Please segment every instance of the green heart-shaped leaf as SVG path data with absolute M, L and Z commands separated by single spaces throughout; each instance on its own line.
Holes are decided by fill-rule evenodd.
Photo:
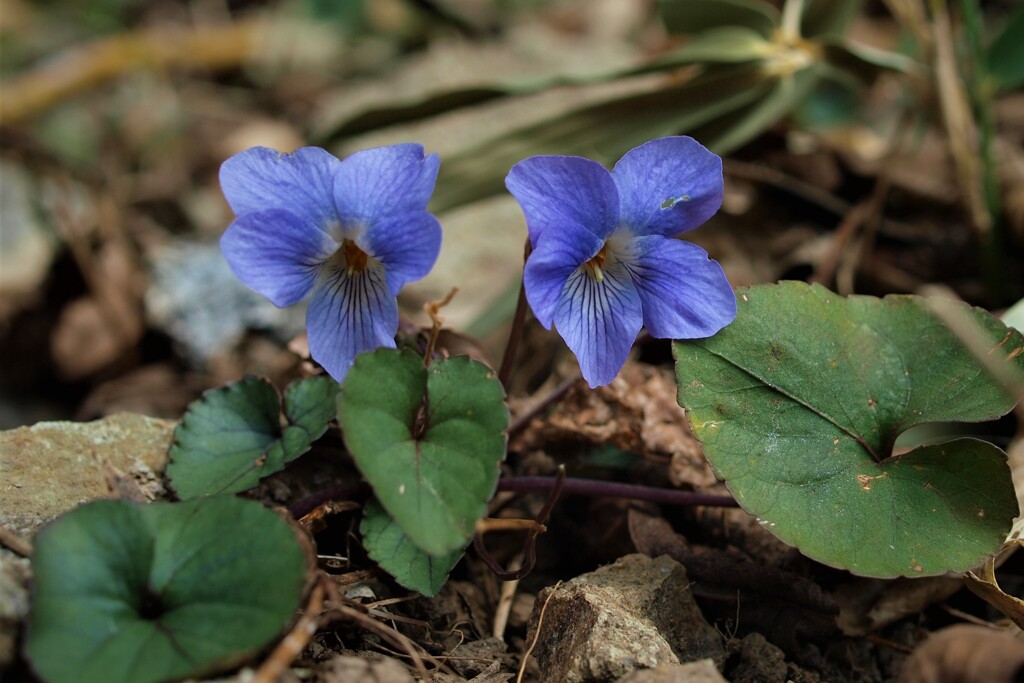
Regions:
M 428 554 L 413 543 L 401 528 L 376 500 L 371 498 L 364 507 L 360 530 L 367 553 L 401 585 L 429 597 L 436 596 L 446 581 L 451 571 L 464 554 L 465 546 L 445 555 L 437 556 Z
M 313 377 L 290 384 L 284 394 L 284 412 L 288 423 L 282 427 L 280 398 L 274 386 L 265 378 L 247 377 L 241 380 L 207 392 L 199 400 L 192 403 L 174 434 L 167 471 L 172 486 L 182 500 L 204 496 L 245 491 L 255 486 L 260 479 L 283 469 L 285 465 L 309 450 L 313 442 L 322 436 L 334 414 L 338 385 L 328 377 Z
M 464 548 L 496 487 L 500 463 L 505 453 L 508 413 L 502 388 L 490 369 L 465 357 L 437 360 L 427 370 L 416 353 L 380 348 L 375 352 L 360 355 L 347 375 L 338 398 L 338 414 L 347 447 L 381 504 L 414 544 L 431 555 L 442 556 Z
M 284 629 L 298 607 L 309 563 L 294 531 L 279 516 L 255 502 L 231 498 L 213 498 L 176 504 L 164 503 L 140 506 L 124 501 L 100 501 L 87 504 L 60 517 L 38 534 L 33 558 L 34 586 L 26 653 L 38 675 L 49 683 L 144 683 L 198 676 L 241 663 Z
M 870 576 L 919 576 L 966 570 L 999 548 L 1018 509 L 1004 453 L 990 444 L 967 438 L 892 455 L 894 439 L 908 427 L 926 422 L 988 420 L 1008 412 L 1014 401 L 978 361 L 917 296 L 841 297 L 819 286 L 789 282 L 737 290 L 739 312 L 735 321 L 712 339 L 674 343 L 680 401 L 709 461 L 743 507 L 761 519 L 768 530 L 816 560 Z M 959 306 L 986 338 L 989 358 L 1018 373 L 1024 366 L 1024 338 L 983 311 Z

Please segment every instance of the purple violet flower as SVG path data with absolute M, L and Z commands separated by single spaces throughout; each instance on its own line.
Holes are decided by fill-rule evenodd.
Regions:
M 221 187 L 237 218 L 220 238 L 221 249 L 233 271 L 245 284 L 281 308 L 295 304 L 313 292 L 306 318 L 310 354 L 336 381 L 342 381 L 357 354 L 380 347 L 394 347 L 399 320 L 396 295 L 404 284 L 424 277 L 438 258 L 442 233 L 437 219 L 425 210 L 439 170 L 438 155 L 425 155 L 421 145 L 403 144 L 356 152 L 342 161 L 320 148 L 306 147 L 287 155 L 261 146 L 247 150 L 225 161 L 220 170 Z
M 673 237 L 701 225 L 720 208 L 723 193 L 722 160 L 688 136 L 653 140 L 626 153 L 611 172 L 592 160 L 568 156 L 534 156 L 513 166 L 505 182 L 525 213 L 532 250 L 524 270 L 525 293 L 536 318 L 549 330 L 553 325 L 577 357 L 583 376 L 592 388 L 610 383 L 624 364 L 642 326 L 654 337 L 678 339 L 710 337 L 735 319 L 737 301 L 721 266 L 700 247 Z

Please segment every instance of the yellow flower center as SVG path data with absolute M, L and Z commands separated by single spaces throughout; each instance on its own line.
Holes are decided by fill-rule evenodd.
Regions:
M 604 276 L 603 270 L 607 256 L 607 243 L 605 243 L 597 254 L 585 263 L 584 267 L 588 275 L 597 282 L 603 282 Z
M 369 255 L 365 252 L 353 241 L 348 239 L 344 239 L 340 248 L 336 251 L 331 260 L 334 265 L 347 270 L 349 276 L 360 273 L 366 269 L 370 259 Z

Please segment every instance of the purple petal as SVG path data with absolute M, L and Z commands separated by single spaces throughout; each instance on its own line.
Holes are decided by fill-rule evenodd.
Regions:
M 323 149 L 311 147 L 301 148 L 288 155 L 263 147 L 254 147 L 231 157 L 222 164 L 220 171 L 220 181 L 224 195 L 236 216 L 268 210 L 285 210 L 323 229 L 338 221 L 333 199 L 334 175 L 342 163 Z
M 583 377 L 592 388 L 611 383 L 625 362 L 642 324 L 641 302 L 633 283 L 621 263 L 615 263 L 605 270 L 602 282 L 598 282 L 582 269 L 575 271 L 566 282 L 555 318 L 556 329 L 577 357 Z
M 533 156 L 514 165 L 506 178 L 505 185 L 521 205 L 526 218 L 531 244 L 536 247 L 539 236 L 550 228 L 571 224 L 585 228 L 603 240 L 616 228 L 619 216 L 619 203 L 617 190 L 608 171 L 598 163 L 581 157 L 563 156 Z
M 621 221 L 637 235 L 657 234 L 669 237 L 696 228 L 717 212 L 722 202 L 723 188 L 722 163 L 720 158 L 689 137 L 679 136 L 653 140 L 626 153 L 613 169 L 612 175 L 619 191 Z
M 406 213 L 387 216 L 377 221 L 369 227 L 362 237 L 356 243 L 384 265 L 391 294 L 395 296 L 404 284 L 420 279 L 428 273 L 436 261 L 440 250 L 442 234 L 440 224 L 434 216 L 425 211 L 414 211 Z
M 241 281 L 280 307 L 293 305 L 305 297 L 313 286 L 321 264 L 337 250 L 338 244 L 309 221 L 283 210 L 271 210 L 243 214 L 229 226 L 220 239 L 220 247 L 231 268 Z
M 631 243 L 632 257 L 625 263 L 640 296 L 643 307 L 643 322 L 649 333 L 656 338 L 685 339 L 710 337 L 734 320 L 737 311 L 734 293 L 721 266 L 715 261 L 708 258 L 707 252 L 698 246 L 684 241 L 656 236 L 635 238 Z
M 396 299 L 388 290 L 383 269 L 377 265 L 350 276 L 346 270 L 334 269 L 317 287 L 308 309 L 306 320 L 310 354 L 338 382 L 342 382 L 357 354 L 381 347 L 395 347 L 394 338 L 397 332 L 399 319 Z
M 605 242 L 587 230 L 569 222 L 546 231 L 527 260 L 524 272 L 525 293 L 536 318 L 545 327 L 550 329 L 560 304 L 564 287 L 571 274 L 599 252 Z
M 333 189 L 335 205 L 345 225 L 359 224 L 370 225 L 387 215 L 425 210 L 433 191 L 440 163 L 439 157 L 435 154 L 425 155 L 423 146 L 409 143 L 358 151 L 344 159 L 334 181 Z

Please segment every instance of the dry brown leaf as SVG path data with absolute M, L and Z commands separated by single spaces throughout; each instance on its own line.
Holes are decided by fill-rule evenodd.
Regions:
M 671 459 L 669 475 L 674 485 L 705 488 L 718 482 L 703 456 L 699 443 L 689 432 L 683 410 L 677 405 L 675 381 L 670 370 L 647 365 L 628 363 L 610 385 L 590 390 L 580 383 L 574 386 L 550 414 L 534 420 L 512 447 L 522 451 L 542 449 L 551 444 L 573 442 L 597 445 L 610 444 L 623 451 L 655 459 Z
M 982 567 L 980 577 L 973 572 L 967 572 L 964 578 L 966 586 L 973 592 L 1008 617 L 1019 627 L 1024 629 L 1024 601 L 1006 593 L 1000 588 L 995 575 L 995 568 L 996 558 L 989 558 Z
M 917 614 L 930 605 L 944 601 L 963 587 L 960 578 L 942 577 L 933 577 L 917 579 L 903 578 L 892 580 L 852 577 L 849 581 L 838 587 L 834 593 L 841 610 L 836 623 L 847 636 L 862 636 L 910 615 Z
M 1024 669 L 1024 642 L 1009 633 L 985 627 L 972 625 L 957 625 L 936 632 L 920 645 L 906 661 L 898 683 L 1011 683 L 1018 680 Z

